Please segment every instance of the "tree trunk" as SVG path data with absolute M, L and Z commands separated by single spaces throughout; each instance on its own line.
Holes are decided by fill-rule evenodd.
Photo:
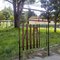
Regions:
M 19 27 L 19 21 L 20 23 L 19 18 L 19 16 L 15 11 L 14 16 L 14 26 L 15 28 Z
M 14 13 L 14 24 L 15 28 L 19 28 L 20 26 L 20 18 L 22 11 L 24 3 L 25 0 L 21 1 L 18 3 L 17 4 L 16 0 L 13 0 Z
M 20 24 L 19 15 L 16 13 L 14 17 L 14 27 L 17 28 L 18 28 Z
M 19 12 L 17 8 L 18 8 L 16 1 L 17 0 L 13 0 L 13 4 L 14 12 L 14 27 L 17 28 L 19 27 L 19 21 L 20 23 L 19 16 L 18 12 Z
M 14 12 L 14 27 L 17 27 L 17 18 L 16 7 L 16 0 L 13 0 L 13 4 Z
M 54 24 L 55 22 L 54 27 L 54 32 L 56 32 L 57 24 L 57 19 L 59 14 L 58 12 L 55 16 L 55 20 Z
M 56 32 L 56 27 L 57 29 L 56 24 L 57 26 L 57 20 L 58 14 L 56 14 L 55 16 L 55 20 L 54 24 L 55 22 L 54 27 L 54 32 Z

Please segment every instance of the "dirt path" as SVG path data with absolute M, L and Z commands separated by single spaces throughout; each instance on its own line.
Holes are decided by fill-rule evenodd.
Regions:
M 60 55 L 56 55 L 58 54 L 47 57 L 43 58 L 39 57 L 36 57 L 32 59 L 26 59 L 29 60 L 60 60 Z
M 44 50 L 45 49 L 41 50 L 42 49 L 38 50 L 29 52 L 24 54 L 24 56 L 22 60 L 60 60 L 60 45 L 57 45 L 50 48 L 50 56 L 47 56 L 47 52 L 46 49 Z M 20 60 L 18 58 L 14 60 Z
M 43 50 L 35 51 L 34 53 L 30 54 L 27 60 L 60 60 L 60 45 L 55 45 L 52 47 L 50 47 L 50 56 L 47 56 L 47 51 Z M 32 59 L 32 57 L 33 57 L 33 58 Z

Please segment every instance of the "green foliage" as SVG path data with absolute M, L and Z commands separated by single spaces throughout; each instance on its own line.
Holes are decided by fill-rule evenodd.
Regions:
M 30 2 L 32 5 L 32 2 L 35 2 L 35 0 L 5 0 L 13 4 L 14 13 L 14 17 L 15 23 L 14 24 L 16 28 L 19 27 L 20 18 L 22 13 L 24 3 L 26 2 L 24 1 Z
M 13 14 L 13 12 L 10 7 L 6 8 L 6 7 L 2 10 L 2 14 L 5 16 L 5 20 L 10 20 L 8 19 L 12 18 Z
M 43 9 L 44 7 L 46 11 L 47 12 L 49 12 L 49 15 L 46 14 L 48 13 L 46 13 L 45 17 L 46 16 L 50 16 L 49 17 L 54 19 L 52 20 L 55 22 L 55 26 L 54 29 L 55 27 L 54 32 L 56 32 L 56 22 L 58 21 L 58 17 L 60 13 L 60 0 L 41 0 L 42 5 Z M 53 17 L 54 17 L 55 18 L 53 18 Z
M 3 15 L 5 16 L 5 20 L 8 20 L 10 16 L 8 12 L 7 11 L 3 11 Z
M 4 9 L 0 11 L 0 20 L 14 20 L 13 12 L 10 7 L 6 8 L 6 6 Z
M 41 6 L 47 10 L 45 11 L 50 11 L 52 17 L 53 14 L 57 19 L 58 17 L 59 12 L 60 14 L 60 0 L 41 0 L 42 5 Z M 58 20 L 56 19 L 55 19 L 53 20 Z
M 13 18 L 12 14 L 9 18 L 9 20 L 14 20 L 14 16 Z
M 25 17 L 26 17 L 25 13 L 22 13 L 20 19 L 20 23 L 25 23 L 26 21 Z
M 42 0 L 40 1 L 41 3 L 41 7 L 45 9 L 45 12 L 42 12 L 41 15 L 42 18 L 47 18 L 45 19 L 51 18 L 51 13 L 53 9 L 53 6 L 52 8 L 50 0 Z
M 0 12 L 0 20 L 5 20 L 5 16 L 3 14 L 1 10 Z
M 29 20 L 30 17 L 32 16 L 36 16 L 36 15 L 33 11 L 29 10 L 29 11 L 24 12 L 21 14 L 20 21 L 21 19 L 20 23 L 24 23 Z
M 58 20 L 58 17 L 60 13 L 60 0 L 52 0 L 54 1 L 50 0 L 51 4 L 51 6 L 52 6 L 54 11 L 52 13 L 54 14 L 55 20 L 54 18 L 55 25 L 54 29 L 55 27 L 54 32 L 56 32 L 56 24 Z
M 28 14 L 28 19 L 32 16 L 36 16 L 36 14 L 32 11 L 29 9 Z

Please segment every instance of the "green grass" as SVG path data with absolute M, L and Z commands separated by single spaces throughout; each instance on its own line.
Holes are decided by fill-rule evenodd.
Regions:
M 0 60 L 12 60 L 12 58 L 18 55 L 18 30 L 14 28 L 8 29 L 10 28 L 6 29 L 0 29 Z M 60 44 L 60 33 L 59 29 L 57 29 L 57 33 L 54 33 L 53 28 L 50 28 L 50 45 L 59 44 Z M 46 33 L 46 29 L 42 28 L 41 27 L 40 33 L 41 47 L 41 48 L 46 46 L 46 35 L 47 37 Z M 21 38 L 22 34 L 22 30 L 20 28 L 20 32 L 21 36 L 20 34 L 20 40 L 22 40 L 22 36 Z M 25 41 L 25 46 L 26 44 L 26 39 Z M 27 29 L 23 30 L 26 31 L 26 30 Z
M 11 57 L 17 54 L 18 52 L 18 33 L 16 29 L 12 29 L 8 30 L 1 30 L 0 33 L 0 59 L 2 60 L 9 60 L 9 57 Z M 3 59 L 3 57 L 4 57 L 4 58 Z M 8 59 L 6 59 L 6 58 L 7 58 Z

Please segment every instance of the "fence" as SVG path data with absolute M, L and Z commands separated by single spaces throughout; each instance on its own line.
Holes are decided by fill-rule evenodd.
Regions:
M 26 24 L 26 23 L 22 23 L 20 24 L 20 30 L 19 31 L 20 34 L 19 34 L 19 38 L 20 40 L 19 40 L 19 45 L 21 45 L 19 46 L 19 52 L 21 49 L 23 52 L 24 50 L 35 49 L 36 48 L 46 47 L 47 44 L 46 37 L 48 37 L 45 35 L 44 37 L 43 34 L 42 35 L 40 30 L 41 28 L 40 27 L 42 26 L 40 24 Z M 0 28 L 8 28 L 8 27 L 10 28 L 14 26 L 14 24 L 13 21 L 10 20 L 0 20 Z M 46 27 L 46 25 L 43 26 Z M 46 31 L 44 33 L 46 34 Z M 46 29 L 45 29 L 46 30 Z M 43 36 L 43 37 L 42 36 Z
M 52 36 L 53 37 L 53 35 L 52 32 L 49 33 L 50 29 L 49 28 L 50 26 L 49 22 L 48 25 L 46 24 L 46 25 L 44 25 L 45 28 L 44 29 L 41 29 L 41 25 L 40 24 L 34 24 L 32 25 L 32 24 L 22 24 L 20 25 L 20 33 L 21 35 L 20 35 L 20 42 L 21 44 L 20 44 L 21 49 L 19 49 L 24 51 L 24 50 L 35 49 L 35 48 L 43 48 L 44 47 L 44 48 L 47 48 L 47 53 L 48 53 L 48 55 L 50 55 L 49 49 L 50 50 L 50 47 L 48 46 L 55 45 L 57 43 L 53 41 L 53 38 L 50 38 Z M 43 30 L 41 31 L 41 30 Z M 57 41 L 57 40 L 56 41 Z M 58 44 L 58 43 L 57 44 Z
M 9 27 L 14 26 L 14 22 L 13 24 L 14 21 L 8 20 L 0 20 L 0 28 L 5 28 Z
M 35 48 L 43 48 L 43 47 L 47 47 L 47 41 L 46 40 L 48 40 L 46 39 L 47 35 L 46 34 L 47 31 L 46 31 L 46 28 L 45 28 L 45 31 L 43 32 L 40 31 L 41 28 L 40 28 L 40 24 L 34 24 L 34 25 L 31 25 L 31 24 L 20 24 L 20 30 L 19 33 L 20 33 L 19 39 L 20 38 L 20 41 L 19 41 L 20 43 L 19 43 L 21 48 L 19 49 L 24 51 L 24 50 L 35 49 Z M 43 34 L 45 34 L 45 36 Z M 46 27 L 46 26 L 45 27 Z
M 48 35 L 47 34 L 47 26 L 45 26 L 45 29 L 43 33 L 43 31 L 39 31 L 41 30 L 40 25 L 41 24 L 36 24 L 30 25 L 32 24 L 26 24 L 22 23 L 21 25 L 20 23 L 19 33 L 18 31 L 19 35 L 19 60 L 20 60 L 20 55 L 21 51 L 24 51 L 32 49 L 41 48 L 47 48 L 47 50 L 48 52 L 47 52 L 49 56 L 49 51 L 48 51 L 49 47 L 48 49 L 48 43 L 49 43 L 47 39 Z
M 22 28 L 21 31 L 23 33 L 19 33 L 22 34 L 20 36 L 22 40 L 21 43 L 22 41 L 21 47 L 22 45 L 22 50 L 25 50 L 26 48 L 26 50 L 34 48 L 39 48 L 40 46 L 40 25 L 32 25 L 24 24 L 26 25 L 23 24 L 19 27 Z
M 52 34 L 52 32 L 51 32 L 48 34 L 48 30 L 47 30 L 48 29 L 48 25 L 43 25 L 43 26 L 41 24 L 34 24 L 32 25 L 32 24 L 26 24 L 26 23 L 22 23 L 22 24 L 20 24 L 20 28 L 19 28 L 19 50 L 21 54 L 21 51 L 29 50 L 29 49 L 43 48 L 43 47 L 47 47 L 48 49 L 49 47 L 47 47 L 48 45 L 47 43 L 49 43 L 49 45 L 54 45 L 54 44 L 57 44 L 60 43 L 60 40 L 59 39 L 57 40 L 57 37 L 58 37 L 59 33 L 54 33 Z M 6 23 L 7 25 L 10 25 L 6 23 L 6 21 L 0 21 L 1 23 L 0 23 L 1 25 L 6 26 L 2 24 Z M 11 27 L 11 24 L 13 24 L 13 21 L 8 21 L 9 23 L 12 23 L 10 24 Z M 48 42 L 48 35 L 49 35 L 49 42 Z M 57 37 L 56 37 L 56 34 L 57 34 Z M 43 27 L 44 29 L 42 29 Z M 18 40 L 18 39 L 15 39 Z M 47 50 L 49 50 L 47 49 Z M 20 54 L 19 55 L 20 56 Z M 1 27 L 1 26 L 0 26 Z M 8 26 L 9 27 L 9 26 Z M 45 27 L 45 28 L 44 27 Z M 18 35 L 17 35 L 18 36 Z M 55 38 L 55 39 L 54 38 Z M 12 40 L 12 39 L 11 39 Z M 55 39 L 56 39 L 56 40 Z

